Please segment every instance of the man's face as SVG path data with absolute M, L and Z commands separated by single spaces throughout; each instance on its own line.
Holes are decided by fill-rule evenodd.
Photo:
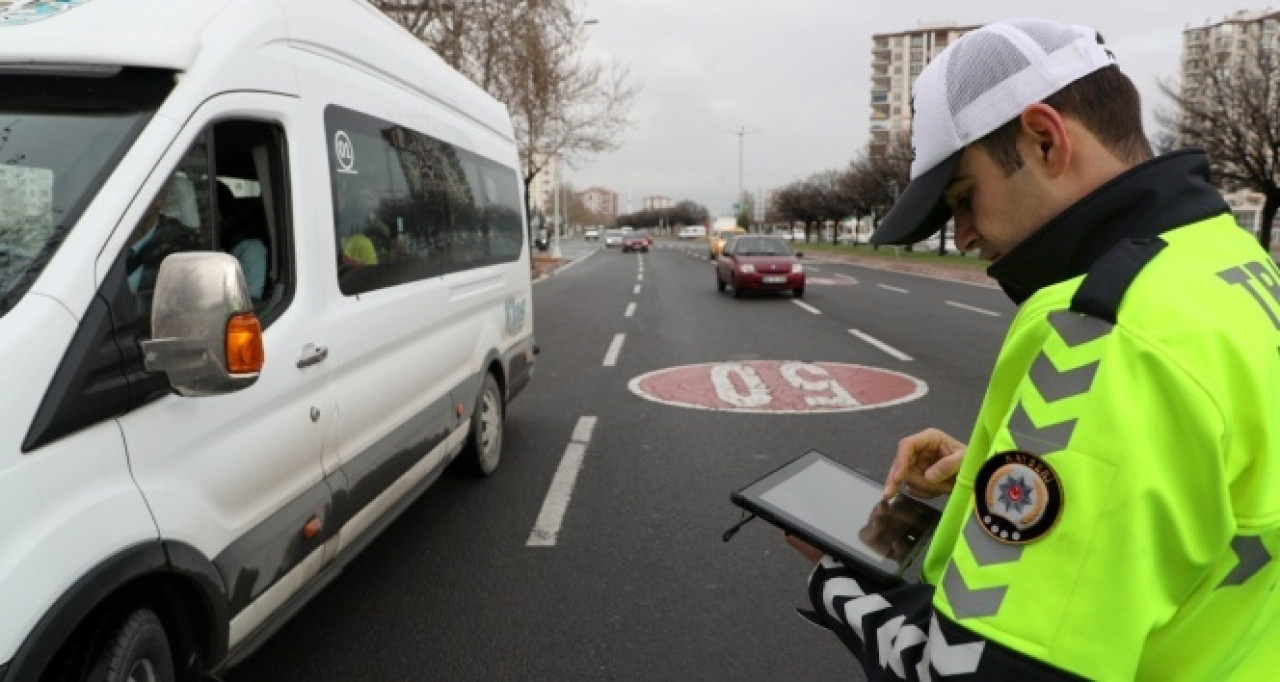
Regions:
M 946 189 L 944 197 L 955 218 L 955 244 L 963 251 L 977 250 L 984 260 L 997 261 L 1050 218 L 1053 210 L 1044 199 L 1043 190 L 1026 164 L 1012 174 L 1007 174 L 980 145 L 971 145 L 966 148 L 952 180 Z

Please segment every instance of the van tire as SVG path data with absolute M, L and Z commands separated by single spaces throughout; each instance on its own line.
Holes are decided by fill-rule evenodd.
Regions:
M 500 463 L 504 432 L 504 407 L 502 394 L 497 382 L 491 373 L 487 372 L 471 418 L 471 432 L 462 455 L 462 462 L 466 471 L 472 475 L 484 477 L 493 473 Z
M 173 682 L 175 678 L 174 664 L 168 638 L 163 624 L 155 613 L 149 609 L 141 608 L 132 612 L 108 632 L 88 679 L 106 682 L 123 682 L 128 679 L 140 682 Z

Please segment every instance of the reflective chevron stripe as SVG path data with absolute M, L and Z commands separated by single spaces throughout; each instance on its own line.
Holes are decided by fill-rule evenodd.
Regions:
M 1053 402 L 1085 393 L 1090 389 L 1099 365 L 1097 361 L 1073 369 L 1059 370 L 1053 363 L 1045 352 L 1041 351 L 1036 358 L 1028 375 L 1032 383 L 1046 402 Z
M 1076 422 L 1074 418 L 1041 428 L 1035 426 L 1020 400 L 1014 410 L 1008 423 L 1008 428 L 1018 450 L 1035 453 L 1045 453 L 1065 449 L 1075 428 Z
M 990 616 L 997 613 L 1007 591 L 1007 586 L 977 589 L 970 589 L 961 576 L 953 558 L 948 563 L 942 583 L 943 591 L 957 618 L 966 618 Z
M 1240 561 L 1229 575 L 1225 577 L 1218 587 L 1238 586 L 1243 584 L 1264 567 L 1272 558 L 1259 536 L 1238 536 L 1232 540 L 1232 549 Z
M 1047 319 L 1049 323 L 1066 343 L 1068 347 L 1073 348 L 1105 336 L 1113 330 L 1114 326 L 1104 320 L 1068 310 L 1064 310 L 1049 314 Z
M 991 565 L 1014 562 L 1020 559 L 1025 545 L 1002 543 L 996 540 L 983 531 L 976 517 L 970 514 L 963 531 L 964 537 L 978 565 L 983 567 Z

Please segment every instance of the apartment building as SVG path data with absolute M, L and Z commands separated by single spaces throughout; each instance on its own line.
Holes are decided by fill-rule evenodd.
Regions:
M 647 196 L 642 201 L 643 210 L 648 211 L 653 211 L 665 209 L 669 209 L 674 207 L 674 202 L 669 197 L 661 196 Z
M 1277 42 L 1280 31 L 1280 12 L 1271 10 L 1255 11 L 1240 10 L 1216 23 L 1207 23 L 1202 27 L 1188 28 L 1183 31 L 1181 70 L 1182 97 L 1193 97 L 1204 90 L 1203 85 L 1214 69 L 1233 67 L 1256 57 L 1260 48 L 1280 57 L 1280 46 Z
M 579 200 L 588 212 L 597 215 L 613 217 L 618 217 L 618 192 L 599 187 L 592 187 L 577 194 Z
M 870 131 L 871 155 L 882 154 L 894 138 L 909 135 L 911 122 L 911 91 L 913 84 L 925 65 L 959 37 L 979 27 L 978 25 L 957 26 L 954 22 L 927 23 L 903 32 L 873 35 Z
M 530 206 L 548 216 L 555 214 L 555 192 L 559 189 L 558 164 L 558 157 L 553 155 L 549 157 L 543 155 L 535 158 L 535 162 L 542 163 L 542 168 L 534 177 L 528 188 Z M 565 210 L 562 205 L 561 211 Z

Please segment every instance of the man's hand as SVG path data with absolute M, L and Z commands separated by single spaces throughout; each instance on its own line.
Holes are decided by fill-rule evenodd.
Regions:
M 812 563 L 816 563 L 824 557 L 824 552 L 818 549 L 801 539 L 788 533 L 783 533 L 786 541 Z
M 965 444 L 938 429 L 930 428 L 902 439 L 899 443 L 895 459 L 885 483 L 884 498 L 889 499 L 896 495 L 901 485 L 906 484 L 908 492 L 916 497 L 929 498 L 951 491 L 965 452 Z

